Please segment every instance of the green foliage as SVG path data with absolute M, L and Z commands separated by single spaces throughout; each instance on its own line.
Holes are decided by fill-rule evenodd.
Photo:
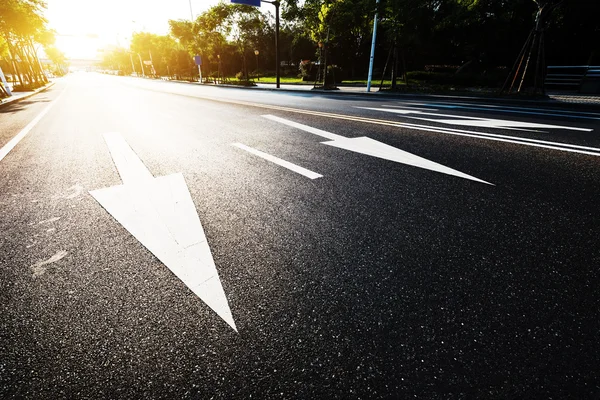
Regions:
M 0 46 L 0 51 L 11 59 L 6 72 L 17 77 L 21 88 L 31 88 L 38 87 L 46 83 L 47 79 L 41 67 L 35 45 L 51 45 L 54 41 L 54 32 L 47 29 L 46 21 L 42 14 L 46 6 L 42 0 L 1 0 L 0 5 L 0 32 L 4 45 Z
M 300 76 L 302 79 L 302 81 L 313 81 L 313 82 L 317 79 L 318 67 L 315 63 L 311 62 L 307 62 L 305 63 L 301 63 L 300 66 Z

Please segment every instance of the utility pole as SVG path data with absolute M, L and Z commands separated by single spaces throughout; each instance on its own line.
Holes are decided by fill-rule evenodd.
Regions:
M 129 51 L 131 64 L 132 65 L 132 69 L 133 73 L 137 75 L 136 72 L 133 60 L 132 53 L 130 52 Z
M 373 25 L 373 31 L 371 47 L 370 56 L 368 75 L 367 87 L 366 91 L 370 93 L 372 77 L 374 61 L 374 57 L 376 40 L 377 29 L 378 17 L 378 10 L 376 9 Z M 379 8 L 379 0 L 376 0 L 376 7 Z
M 275 53 L 276 69 L 276 88 L 280 88 L 280 72 L 279 49 L 279 30 L 280 26 L 279 17 L 280 11 L 279 13 L 280 2 L 276 0 L 276 1 L 259 0 L 259 1 L 275 5 L 276 15 L 275 14 L 276 19 L 276 23 L 275 42 L 275 49 L 276 55 Z
M 141 57 L 142 56 L 138 53 L 137 53 L 139 60 L 141 68 L 143 78 L 144 76 L 145 78 L 145 71 L 144 73 L 143 63 Z

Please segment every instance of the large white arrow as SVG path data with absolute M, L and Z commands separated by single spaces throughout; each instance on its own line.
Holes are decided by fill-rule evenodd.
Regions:
M 187 186 L 181 173 L 155 178 L 152 175 L 119 133 L 106 133 L 104 137 L 124 185 L 90 191 L 91 195 L 120 223 L 229 325 L 237 331 L 206 237 Z
M 366 137 L 349 138 L 329 132 L 274 116 L 272 115 L 262 115 L 266 118 L 332 140 L 330 141 L 321 143 L 331 146 L 363 154 L 413 166 L 455 176 L 486 184 L 494 185 L 490 183 L 424 158 L 391 146 L 385 144 L 373 139 Z

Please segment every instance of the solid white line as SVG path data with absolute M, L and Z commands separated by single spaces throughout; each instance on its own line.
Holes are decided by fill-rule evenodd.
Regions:
M 545 148 L 578 153 L 600 156 L 600 148 L 589 147 L 557 142 L 553 142 L 533 139 L 523 138 L 489 133 L 477 132 L 441 127 L 437 128 L 411 124 L 398 124 L 397 126 L 407 127 L 420 130 L 470 137 L 488 140 L 493 140 Z
M 529 114 L 536 115 L 561 116 L 570 118 L 591 119 L 600 119 L 600 114 L 587 112 L 562 110 L 524 107 L 522 108 L 517 108 L 508 106 L 488 105 L 484 104 L 470 105 L 466 105 L 463 103 L 456 103 L 448 102 L 443 104 L 435 103 L 429 104 L 433 107 L 452 108 L 472 109 L 479 110 L 499 111 L 511 113 Z
M 453 115 L 407 110 L 391 109 L 367 107 L 354 107 L 357 108 L 369 110 L 402 114 L 405 118 L 409 118 L 454 125 L 479 126 L 484 127 L 505 129 L 522 128 L 561 129 L 587 132 L 591 132 L 593 129 L 557 125 L 533 123 L 520 121 L 502 120 L 498 119 L 464 116 Z M 450 118 L 454 118 L 457 120 L 431 119 L 408 116 L 404 114 L 416 114 Z
M 302 175 L 310 179 L 316 179 L 322 177 L 322 175 L 309 170 L 294 164 L 271 155 L 247 146 L 243 144 L 239 143 L 233 143 L 232 145 L 264 159 Z
M 322 130 L 301 124 L 278 117 L 271 115 L 262 115 L 262 117 L 284 124 L 292 127 L 300 129 L 331 140 L 337 140 L 344 139 L 345 137 Z
M 44 108 L 35 118 L 4 146 L 0 150 L 0 161 L 2 161 L 5 156 L 30 132 L 33 128 L 47 113 L 52 107 L 60 98 L 62 96 L 62 92 L 58 97 Z

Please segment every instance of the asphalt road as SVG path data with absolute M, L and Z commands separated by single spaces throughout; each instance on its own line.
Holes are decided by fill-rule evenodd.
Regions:
M 0 108 L 0 398 L 52 399 L 119 398 L 217 399 L 248 398 L 322 399 L 595 399 L 600 398 L 600 285 L 600 112 L 468 101 L 330 95 L 219 88 L 80 73 L 61 80 L 49 90 L 24 101 Z M 196 212 L 206 238 L 218 274 L 207 291 L 194 292 L 164 261 L 182 255 L 168 249 L 189 239 Z M 173 229 L 170 216 L 184 209 L 189 190 L 194 212 Z M 212 264 L 202 252 L 202 267 Z M 294 164 L 277 165 L 272 157 Z M 188 189 L 179 192 L 182 177 Z

